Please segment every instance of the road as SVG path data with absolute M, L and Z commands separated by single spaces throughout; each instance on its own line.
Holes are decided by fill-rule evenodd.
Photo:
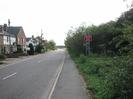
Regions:
M 85 87 L 79 75 L 74 63 L 73 62 L 68 54 L 65 50 L 58 50 L 54 51 L 48 52 L 44 54 L 40 54 L 26 59 L 24 59 L 15 63 L 7 65 L 6 66 L 1 68 L 0 71 L 0 99 L 88 99 L 88 97 L 86 94 Z

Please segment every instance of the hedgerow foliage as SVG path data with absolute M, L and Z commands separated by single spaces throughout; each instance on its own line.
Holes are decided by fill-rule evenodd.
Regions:
M 130 10 L 121 15 L 119 19 L 116 21 L 111 21 L 107 23 L 102 24 L 98 26 L 94 26 L 94 25 L 86 27 L 82 26 L 74 30 L 70 30 L 67 37 L 65 41 L 65 44 L 68 50 L 73 56 L 75 55 L 76 57 L 79 56 L 77 64 L 80 71 L 81 71 L 85 78 L 85 80 L 90 82 L 91 83 L 87 84 L 88 89 L 92 91 L 95 96 L 96 99 L 132 99 L 133 95 L 133 44 L 133 9 L 130 9 Z M 85 34 L 89 34 L 88 33 L 92 35 L 93 39 L 91 43 L 91 50 L 94 54 L 95 53 L 99 55 L 94 58 L 92 56 L 87 57 L 83 56 L 84 52 L 84 42 L 83 38 Z M 103 56 L 110 57 L 111 62 L 105 58 L 102 58 Z M 96 57 L 100 56 L 100 58 Z
M 84 44 L 83 36 L 88 33 L 92 35 L 93 39 L 92 44 L 91 42 L 92 51 L 96 53 L 102 53 L 110 55 L 117 54 L 122 54 L 127 53 L 131 50 L 133 49 L 133 9 L 130 9 L 132 10 L 126 12 L 122 15 L 121 16 L 117 21 L 111 21 L 107 23 L 99 25 L 100 26 L 94 26 L 94 25 L 87 27 L 81 26 L 78 28 L 74 30 L 69 30 L 67 37 L 65 41 L 65 44 L 68 49 L 69 50 L 74 52 L 79 55 L 82 53 L 84 53 L 84 47 L 83 42 Z

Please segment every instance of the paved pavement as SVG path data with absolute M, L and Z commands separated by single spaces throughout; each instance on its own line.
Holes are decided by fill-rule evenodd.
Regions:
M 25 59 L 20 60 L 22 61 L 18 61 L 8 65 L 3 65 L 3 66 L 0 70 L 0 99 L 86 99 L 88 98 L 83 84 L 77 71 L 72 60 L 71 60 L 69 56 L 65 50 L 58 50 L 50 52 L 43 54 L 42 54 L 32 57 Z
M 57 84 L 54 92 L 52 96 L 52 99 L 89 99 L 89 96 L 87 96 L 84 82 L 83 81 L 83 80 L 79 74 L 76 68 L 74 63 L 68 54 L 67 53 L 64 65 L 64 67 L 60 76 L 59 80 Z

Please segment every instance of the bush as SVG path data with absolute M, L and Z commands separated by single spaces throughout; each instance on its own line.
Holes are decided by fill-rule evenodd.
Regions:
M 132 99 L 133 95 L 133 85 L 132 87 L 133 81 L 133 59 L 129 57 L 120 57 L 122 58 L 118 58 L 114 63 L 114 67 L 115 66 L 112 72 L 109 73 L 106 78 L 107 78 L 107 82 L 111 84 L 108 86 L 106 86 L 110 89 L 108 90 L 114 90 L 110 93 L 108 93 L 112 95 L 111 99 Z M 106 94 L 108 94 L 107 92 Z
M 34 48 L 33 44 L 30 43 L 29 45 L 30 51 L 27 52 L 31 55 L 34 55 Z
M 21 45 L 17 45 L 17 53 L 23 53 L 23 51 Z
M 112 72 L 112 64 L 113 64 L 112 62 L 113 58 L 111 57 L 100 56 L 96 54 L 95 55 L 91 54 L 91 56 L 87 57 L 83 55 L 80 55 L 80 58 L 76 59 L 78 60 L 75 60 L 78 65 L 78 68 L 81 73 L 83 76 L 87 84 L 87 89 L 91 91 L 93 95 L 94 99 L 113 99 L 111 98 L 110 98 L 112 94 L 111 95 L 112 90 L 110 88 L 109 90 L 110 83 L 107 83 L 106 76 L 111 70 Z M 85 58 L 85 62 L 84 60 Z M 109 94 L 106 94 L 107 93 Z
M 42 53 L 43 47 L 43 45 L 39 44 L 38 44 L 35 49 L 35 52 L 40 53 Z
M 0 60 L 3 60 L 7 57 L 5 55 L 1 54 L 0 55 Z
M 86 62 L 87 57 L 85 55 L 81 54 L 79 58 L 79 63 L 83 64 L 84 63 Z
M 56 43 L 52 40 L 48 41 L 47 44 L 46 49 L 51 50 L 55 50 L 56 48 Z
M 78 27 L 80 28 L 74 30 L 70 30 L 67 35 L 67 37 L 65 41 L 65 44 L 66 48 L 70 51 L 68 52 L 72 52 L 74 55 L 79 56 L 79 55 L 84 53 L 84 47 L 83 42 L 84 44 L 84 40 L 83 37 L 84 39 L 84 34 L 85 28 L 81 26 L 82 27 Z

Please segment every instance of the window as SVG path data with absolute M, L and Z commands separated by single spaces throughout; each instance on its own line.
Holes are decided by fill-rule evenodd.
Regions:
M 9 41 L 9 37 L 7 35 L 7 43 Z

